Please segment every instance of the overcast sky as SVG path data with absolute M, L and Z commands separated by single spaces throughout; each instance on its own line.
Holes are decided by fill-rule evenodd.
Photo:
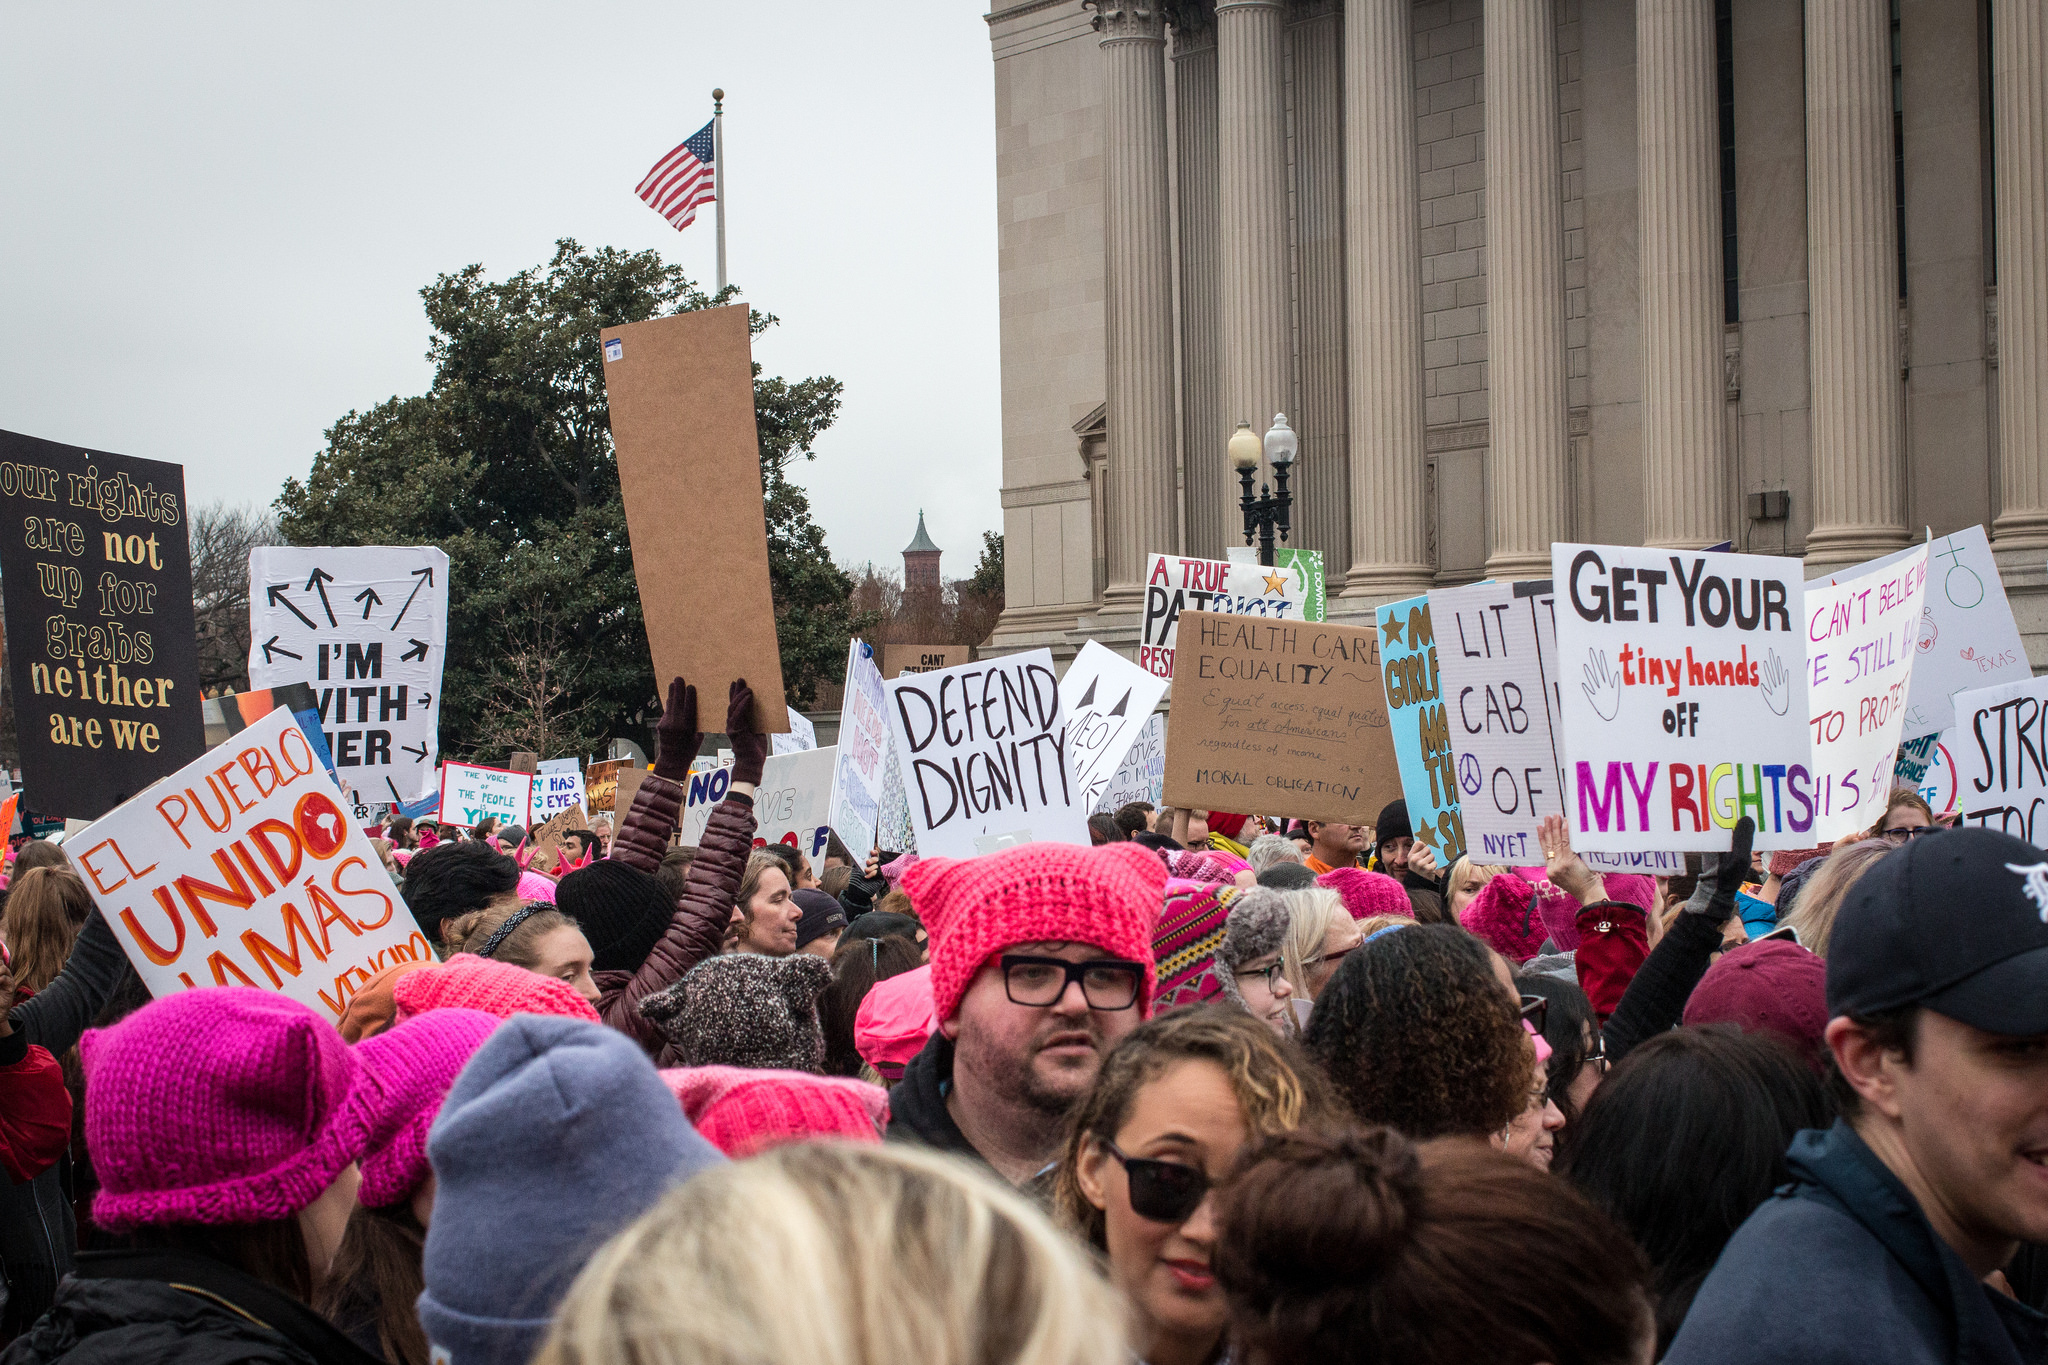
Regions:
M 711 116 L 710 88 L 725 88 L 729 278 L 782 323 L 755 344 L 769 374 L 835 374 L 847 387 L 842 415 L 801 477 L 838 560 L 899 563 L 921 504 L 950 576 L 969 573 L 983 532 L 1001 527 L 992 67 L 982 5 L 963 0 L 878 4 L 551 3 L 119 4 L 8 4 L 0 15 L 0 428 L 184 465 L 192 501 L 269 502 L 287 476 L 304 475 L 336 417 L 429 385 L 428 332 L 417 291 L 438 273 L 480 262 L 493 280 L 548 260 L 555 238 L 661 253 L 709 286 L 715 263 L 712 210 L 679 234 L 632 194 L 645 170 Z

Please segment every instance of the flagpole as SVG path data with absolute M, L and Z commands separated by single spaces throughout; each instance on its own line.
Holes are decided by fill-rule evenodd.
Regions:
M 716 221 L 716 281 L 718 291 L 722 292 L 727 284 L 726 247 L 726 191 L 724 182 L 725 156 L 722 135 L 722 89 L 715 88 L 712 93 L 714 101 L 713 155 L 714 189 Z

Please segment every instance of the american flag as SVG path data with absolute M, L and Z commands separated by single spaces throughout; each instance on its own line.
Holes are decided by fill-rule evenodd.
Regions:
M 713 122 L 707 124 L 666 155 L 649 171 L 637 189 L 637 195 L 680 230 L 693 223 L 698 206 L 715 200 L 713 171 L 714 149 Z

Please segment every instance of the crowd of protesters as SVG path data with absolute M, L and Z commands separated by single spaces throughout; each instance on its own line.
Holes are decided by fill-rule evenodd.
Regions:
M 1865 838 L 1753 858 L 1750 823 L 1673 877 L 1602 875 L 1573 852 L 1563 820 L 1545 822 L 1541 867 L 1440 860 L 1394 801 L 1371 827 L 1134 804 L 1090 820 L 1092 847 L 1037 843 L 970 860 L 756 844 L 753 796 L 770 749 L 743 681 L 728 690 L 731 785 L 693 848 L 675 846 L 690 762 L 703 746 L 695 689 L 675 680 L 658 731 L 658 758 L 626 810 L 541 860 L 526 830 L 389 820 L 377 849 L 438 959 L 400 963 L 358 988 L 337 1025 L 277 993 L 221 986 L 151 1000 L 57 845 L 30 841 L 14 856 L 0 916 L 1 1365 L 59 1362 L 748 1365 L 1209 1365 L 1718 1362 L 2042 1362 L 2048 1344 L 2048 853 L 1995 831 L 1945 828 L 1906 791 Z

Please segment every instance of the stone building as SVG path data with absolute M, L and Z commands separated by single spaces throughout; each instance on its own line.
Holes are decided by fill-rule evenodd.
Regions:
M 1146 555 L 1162 551 L 1217 557 L 1240 537 L 1226 439 L 1240 418 L 1262 431 L 1283 410 L 1300 433 L 1294 542 L 1324 553 L 1334 620 L 1427 587 L 1493 576 L 1545 576 L 1556 539 L 1803 553 L 1811 571 L 1868 559 L 1932 531 L 1987 525 L 2035 667 L 2048 666 L 2048 13 L 2034 0 L 1808 0 L 1708 0 L 1019 0 L 987 14 L 996 74 L 1007 606 L 991 649 L 1133 642 Z

